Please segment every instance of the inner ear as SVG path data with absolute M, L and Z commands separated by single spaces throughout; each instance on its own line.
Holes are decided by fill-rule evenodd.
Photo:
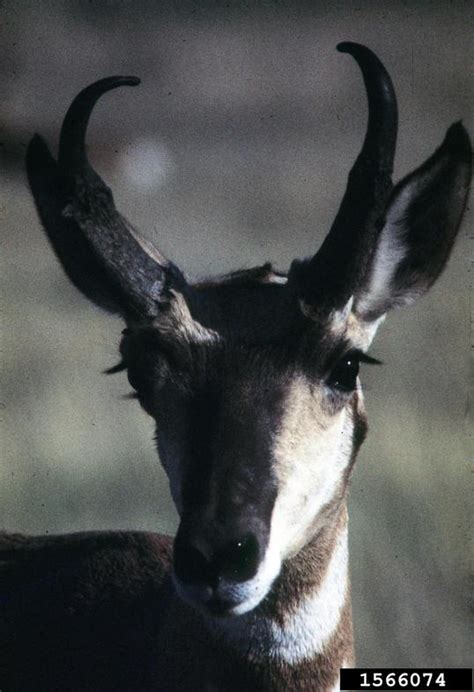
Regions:
M 341 349 L 341 353 L 353 349 L 365 353 L 369 348 L 378 328 L 384 320 L 384 315 L 374 320 L 367 320 L 354 311 L 354 296 L 351 296 L 344 306 L 339 309 L 334 309 L 328 313 L 321 311 L 317 308 L 300 301 L 300 307 L 304 316 L 314 325 L 309 338 L 313 349 L 316 342 L 321 341 L 323 349 L 334 351 L 334 343 L 339 342 L 346 345 Z
M 370 347 L 378 329 L 385 320 L 385 314 L 375 319 L 365 319 L 355 312 L 351 312 L 347 320 L 345 333 L 347 338 L 353 346 L 353 348 L 366 353 Z
M 471 176 L 471 149 L 468 135 L 460 123 L 456 123 L 448 131 L 444 141 L 435 153 L 420 167 L 400 182 L 394 190 L 387 208 L 385 223 L 379 237 L 369 273 L 364 283 L 357 292 L 354 310 L 361 319 L 369 322 L 377 319 L 390 309 L 409 304 L 427 291 L 440 275 L 446 264 L 459 227 L 467 200 Z

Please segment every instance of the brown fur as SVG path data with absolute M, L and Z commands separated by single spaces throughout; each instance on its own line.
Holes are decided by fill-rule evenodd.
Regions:
M 277 538 L 288 532 L 286 552 L 277 545 L 271 557 L 288 556 L 273 588 L 269 576 L 259 606 L 247 599 L 251 619 L 243 621 L 243 649 L 217 635 L 221 630 L 178 599 L 170 580 L 171 539 L 146 533 L 99 533 L 47 538 L 0 536 L 0 688 L 9 692 L 63 691 L 191 692 L 248 690 L 267 692 L 332 690 L 341 665 L 352 661 L 350 594 L 345 591 L 346 552 L 323 589 L 319 593 L 338 535 L 346 523 L 345 494 L 355 455 L 366 431 L 361 398 L 353 393 L 355 379 L 328 368 L 327 357 L 347 347 L 366 350 L 384 313 L 412 300 L 430 287 L 446 262 L 466 204 L 472 152 L 467 134 L 459 123 L 451 127 L 437 152 L 392 191 L 391 175 L 397 130 L 397 106 L 391 79 L 377 57 L 364 46 L 346 42 L 338 48 L 354 56 L 363 73 L 369 102 L 369 122 L 363 148 L 351 171 L 348 186 L 332 228 L 319 251 L 310 260 L 292 263 L 287 282 L 267 265 L 211 283 L 190 286 L 179 269 L 144 242 L 116 210 L 110 190 L 88 164 L 85 152 L 85 129 L 93 105 L 102 94 L 118 86 L 138 84 L 136 77 L 110 77 L 89 86 L 74 100 L 62 127 L 58 163 L 38 136 L 28 146 L 27 173 L 39 215 L 55 251 L 71 281 L 96 305 L 122 316 L 128 325 L 122 346 L 123 363 L 112 370 L 125 369 L 143 407 L 157 419 L 160 450 L 166 455 L 166 431 L 168 435 L 168 469 L 189 458 L 196 464 L 183 492 L 183 515 L 195 527 L 195 506 L 204 507 L 207 488 L 195 489 L 211 477 L 210 453 L 217 438 L 224 491 L 219 499 L 224 509 L 209 528 L 207 556 L 242 548 L 242 520 L 260 513 L 252 529 L 254 542 L 263 554 L 277 491 L 272 472 L 275 459 L 269 446 L 283 417 L 279 408 L 289 377 L 298 378 L 297 396 L 286 402 L 287 434 L 277 460 L 278 481 L 286 490 Z M 283 646 L 266 647 L 246 626 L 246 622 L 285 626 L 292 606 L 306 619 L 305 597 L 320 593 L 321 600 L 310 600 L 308 619 L 282 634 Z M 290 638 L 289 664 L 284 662 L 288 632 L 295 638 L 311 631 L 316 611 L 335 583 L 335 603 L 321 617 L 321 636 L 300 647 Z M 303 472 L 296 479 L 295 468 L 316 458 L 333 474 L 326 485 L 322 474 Z M 352 415 L 352 437 L 328 422 L 345 406 Z M 231 485 L 236 478 L 244 483 L 248 507 L 235 510 Z M 319 508 L 309 504 L 301 523 L 308 485 L 322 491 Z M 183 520 L 180 527 L 184 555 L 196 558 L 197 544 L 184 535 Z M 235 392 L 250 383 L 251 396 L 241 397 L 241 411 L 235 409 Z M 211 425 L 227 405 L 232 412 L 218 431 Z M 200 580 L 210 589 L 209 570 L 202 551 Z M 185 558 L 182 582 L 191 574 Z M 240 620 L 229 620 L 235 632 Z
M 116 690 L 196 692 L 207 690 L 210 682 L 219 691 L 250 689 L 264 691 L 323 690 L 332 688 L 343 661 L 352 656 L 352 635 L 349 595 L 341 617 L 341 621 L 323 654 L 294 666 L 267 658 L 257 662 L 238 653 L 207 629 L 204 618 L 177 598 L 168 579 L 171 560 L 171 538 L 153 534 L 106 532 L 41 538 L 3 534 L 0 539 L 0 581 L 2 604 L 0 631 L 2 646 L 0 685 L 3 690 L 29 692 L 35 690 Z M 347 519 L 344 506 L 337 514 L 335 523 L 325 528 L 307 548 L 286 564 L 271 596 L 259 608 L 261 614 L 283 622 L 286 610 L 320 585 L 338 534 Z

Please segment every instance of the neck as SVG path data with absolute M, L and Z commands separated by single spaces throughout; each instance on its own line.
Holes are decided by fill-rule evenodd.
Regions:
M 317 536 L 296 555 L 285 563 L 280 576 L 265 601 L 251 613 L 232 619 L 220 621 L 214 626 L 220 642 L 225 641 L 226 654 L 235 660 L 232 669 L 246 671 L 238 684 L 253 685 L 253 689 L 276 690 L 325 690 L 338 689 L 339 669 L 353 661 L 353 644 L 347 552 L 347 514 L 345 504 L 337 514 L 331 524 L 321 529 Z M 221 667 L 219 678 L 235 679 L 235 673 Z M 217 690 L 221 684 L 216 680 Z

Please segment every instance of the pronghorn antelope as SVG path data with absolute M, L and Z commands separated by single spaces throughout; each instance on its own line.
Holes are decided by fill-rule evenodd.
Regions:
M 156 420 L 158 450 L 181 519 L 176 538 L 140 532 L 103 532 L 43 537 L 3 534 L 0 545 L 0 639 L 2 643 L 1 690 L 124 690 L 149 691 L 250 690 L 285 691 L 338 689 L 339 669 L 354 662 L 348 569 L 346 496 L 353 465 L 367 429 L 358 364 L 377 362 L 366 353 L 387 311 L 412 302 L 432 285 L 445 266 L 463 214 L 470 180 L 470 141 L 461 124 L 451 125 L 441 145 L 425 163 L 393 187 L 391 179 L 397 132 L 397 106 L 392 81 L 378 58 L 365 46 L 343 42 L 338 49 L 353 56 L 363 73 L 369 108 L 367 132 L 333 226 L 319 251 L 311 259 L 293 262 L 287 276 L 266 265 L 193 285 L 116 211 L 110 191 L 89 164 L 84 148 L 88 119 L 98 98 L 114 87 L 139 84 L 134 77 L 110 77 L 90 85 L 77 96 L 64 119 L 57 162 L 39 136 L 32 138 L 27 157 L 28 176 L 38 212 L 51 244 L 71 281 L 95 304 L 122 317 L 126 323 L 120 347 L 121 361 L 111 372 L 125 369 L 142 407 Z

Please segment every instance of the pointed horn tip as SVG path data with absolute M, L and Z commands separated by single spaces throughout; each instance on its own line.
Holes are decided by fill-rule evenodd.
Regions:
M 121 86 L 137 86 L 141 80 L 135 76 L 109 76 L 94 82 L 83 89 L 73 100 L 65 116 L 60 134 L 59 155 L 59 164 L 62 169 L 81 168 L 87 161 L 84 142 L 89 119 L 96 102 L 107 92 Z
M 347 52 L 355 45 L 359 45 L 352 42 L 344 41 L 345 42 L 341 42 L 336 45 L 336 49 L 340 52 Z
M 393 85 L 391 85 L 391 80 L 384 65 L 376 53 L 365 45 L 353 42 L 343 42 L 336 45 L 337 50 L 342 53 L 346 53 L 352 56 L 359 65 L 364 75 L 371 72 L 379 76 L 385 75 L 386 80 L 390 83 L 390 88 L 393 92 Z
M 362 44 L 351 42 L 341 42 L 336 47 L 339 52 L 351 55 L 359 66 L 363 74 L 367 89 L 369 83 L 375 81 L 384 86 L 386 93 L 386 97 L 396 102 L 394 88 L 390 77 L 384 65 L 374 51 Z
M 109 76 L 96 81 L 90 84 L 80 91 L 73 101 L 66 116 L 66 120 L 70 117 L 76 116 L 80 113 L 86 114 L 86 121 L 92 109 L 96 102 L 101 96 L 109 91 L 122 86 L 138 86 L 141 82 L 140 78 L 133 76 Z
M 365 45 L 354 42 L 344 41 L 346 42 L 340 42 L 336 47 L 337 50 L 342 53 L 347 53 L 353 55 L 359 53 L 373 54 L 373 52 L 368 48 Z
M 137 86 L 141 83 L 141 79 L 136 76 L 132 76 L 113 76 L 105 79 L 109 80 L 117 86 Z
M 138 86 L 141 82 L 141 78 L 134 76 L 123 76 L 117 75 L 103 78 L 92 83 L 83 89 L 78 95 L 79 99 L 83 95 L 91 95 L 93 99 L 97 98 L 108 91 L 123 86 Z

